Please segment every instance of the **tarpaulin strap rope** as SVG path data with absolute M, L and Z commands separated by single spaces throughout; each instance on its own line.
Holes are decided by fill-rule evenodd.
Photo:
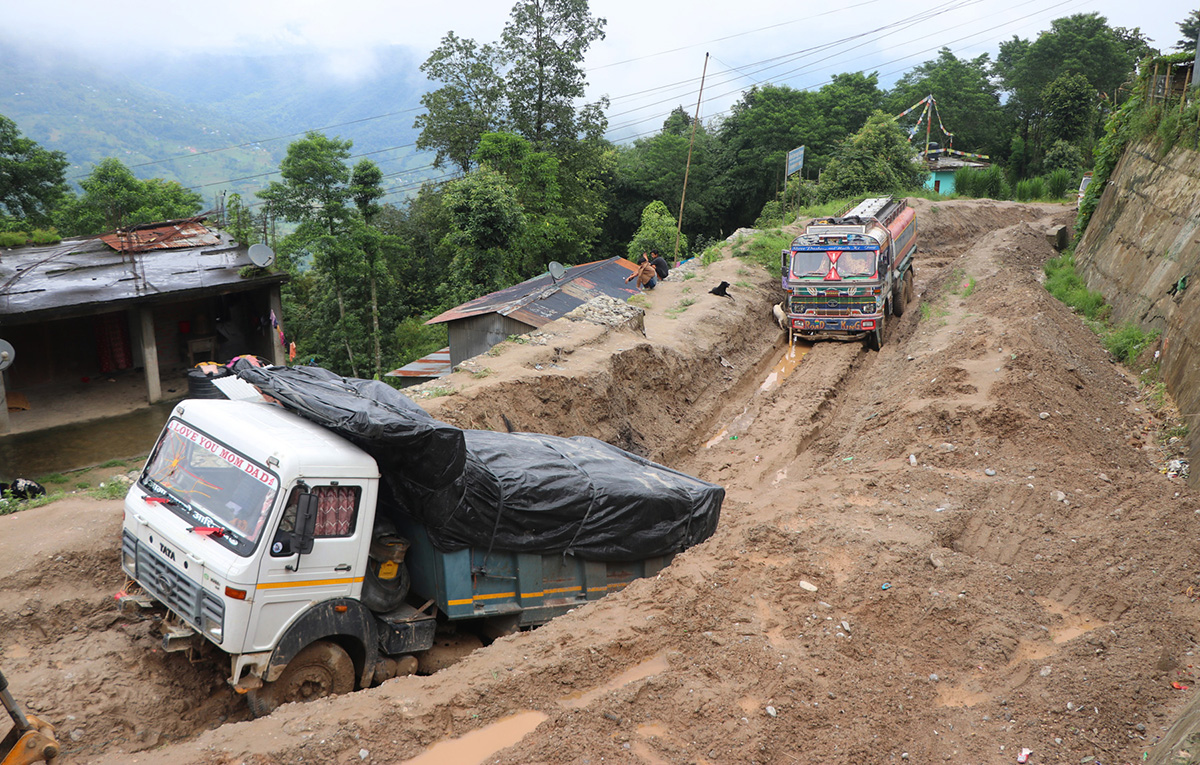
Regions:
M 569 457 L 553 447 L 549 447 L 565 460 L 575 467 L 577 471 L 587 478 L 589 490 L 591 495 L 587 511 L 580 520 L 575 533 L 564 549 L 563 556 L 565 558 L 573 548 L 575 543 L 586 524 L 596 505 L 597 499 L 597 491 L 595 483 L 587 472 L 582 467 Z

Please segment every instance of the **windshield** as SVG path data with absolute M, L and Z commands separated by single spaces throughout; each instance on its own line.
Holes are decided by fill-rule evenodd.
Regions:
M 842 253 L 836 264 L 838 272 L 843 278 L 860 277 L 872 277 L 875 273 L 875 259 L 876 253 L 872 251 L 847 251 Z
M 173 418 L 168 424 L 142 476 L 142 483 L 152 492 L 166 498 L 171 509 L 199 526 L 215 526 L 226 532 L 220 539 L 240 554 L 248 554 L 260 536 L 278 492 L 278 478 L 263 467 Z
M 793 251 L 792 256 L 792 275 L 799 278 L 806 277 L 821 277 L 826 280 L 835 280 L 845 278 L 874 277 L 876 273 L 876 260 L 877 252 L 872 250 L 849 250 L 843 251 L 833 250 L 823 251 Z M 833 262 L 833 273 L 829 272 Z
M 793 275 L 798 277 L 809 276 L 824 276 L 829 268 L 829 262 L 826 251 L 799 251 L 793 252 L 792 267 Z

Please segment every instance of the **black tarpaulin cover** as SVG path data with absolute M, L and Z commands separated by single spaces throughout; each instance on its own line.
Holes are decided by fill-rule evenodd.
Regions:
M 238 376 L 280 401 L 284 407 L 347 438 L 375 458 L 392 499 L 402 511 L 423 523 L 436 547 L 448 552 L 472 546 L 499 551 L 570 554 L 593 560 L 631 560 L 677 553 L 708 538 L 715 530 L 725 489 L 657 464 L 593 438 L 458 429 L 434 419 L 410 399 L 384 383 L 343 377 L 316 367 L 257 367 L 238 365 Z

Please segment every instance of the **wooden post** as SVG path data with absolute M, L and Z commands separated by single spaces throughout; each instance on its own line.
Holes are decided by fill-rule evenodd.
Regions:
M 1193 70 L 1189 68 L 1186 72 L 1184 86 L 1181 95 L 1180 114 L 1182 114 L 1186 105 L 1188 90 Z
M 1157 84 L 1157 76 L 1159 65 L 1159 63 L 1156 59 L 1154 70 L 1151 78 L 1148 84 L 1148 93 L 1147 102 L 1152 103 L 1156 94 L 1155 92 Z
M 141 347 L 143 358 L 147 389 L 148 402 L 152 404 L 162 400 L 161 384 L 154 326 L 153 309 L 149 306 L 141 306 L 139 311 L 141 334 Z
M 269 331 L 271 332 L 270 345 L 272 349 L 269 359 L 273 365 L 282 366 L 287 364 L 287 355 L 286 350 L 278 341 L 278 332 L 272 327 Z M 277 284 L 269 286 L 269 307 L 274 313 L 279 324 L 279 331 L 283 331 L 283 316 L 281 296 L 281 287 Z

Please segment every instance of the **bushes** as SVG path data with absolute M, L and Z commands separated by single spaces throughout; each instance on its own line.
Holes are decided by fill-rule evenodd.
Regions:
M 1073 307 L 1086 318 L 1093 320 L 1102 320 L 1107 317 L 1108 309 L 1101 294 L 1088 289 L 1076 272 L 1073 252 L 1067 252 L 1062 255 L 1047 261 L 1044 266 L 1046 276 L 1045 287 L 1052 295 L 1064 303 Z
M 1031 178 L 1022 180 L 1017 183 L 1014 196 L 1017 201 L 1027 202 L 1043 198 L 1045 192 L 1043 180 L 1040 178 Z
M 981 170 L 966 168 L 959 169 L 955 174 L 955 191 L 958 195 L 968 197 L 985 197 L 995 199 L 1008 199 L 1011 195 L 1011 190 L 1001 168 L 995 164 L 985 169 Z
M 31 233 L 23 231 L 12 231 L 0 232 L 0 246 L 8 248 L 22 246 L 28 243 L 37 244 L 55 244 L 61 241 L 61 236 L 53 229 L 46 230 L 42 229 L 34 229 Z
M 1137 325 L 1127 321 L 1119 327 L 1114 328 L 1103 337 L 1103 343 L 1106 349 L 1123 364 L 1130 364 L 1135 361 L 1142 351 L 1159 337 L 1160 331 L 1145 332 Z
M 1072 181 L 1075 177 L 1073 173 L 1066 168 L 1058 168 L 1044 178 L 1044 188 L 1046 197 L 1055 200 L 1064 198 L 1067 194 L 1068 190 L 1072 190 Z
M 1111 310 L 1100 293 L 1088 290 L 1075 271 L 1073 252 L 1068 251 L 1061 256 L 1047 261 L 1044 267 L 1046 275 L 1045 287 L 1056 298 L 1075 309 L 1086 318 L 1089 326 L 1101 336 L 1102 344 L 1121 363 L 1132 364 L 1147 346 L 1156 341 L 1160 334 L 1157 330 L 1147 332 L 1133 322 L 1126 322 L 1117 327 L 1109 326 L 1108 321 Z

